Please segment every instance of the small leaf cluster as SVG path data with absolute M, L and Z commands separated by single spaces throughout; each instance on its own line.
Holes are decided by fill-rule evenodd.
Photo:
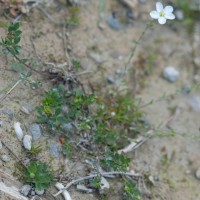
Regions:
M 70 159 L 72 158 L 74 148 L 72 144 L 73 143 L 71 143 L 67 141 L 66 140 L 62 146 L 62 151 L 64 155 Z
M 111 170 L 118 171 L 127 171 L 127 167 L 129 166 L 130 162 L 130 158 L 125 157 L 123 154 L 119 154 L 115 152 L 111 152 L 109 153 L 105 156 L 105 157 L 100 160 L 100 164 L 102 167 L 108 171 L 113 171 Z
M 134 182 L 130 180 L 126 179 L 125 180 L 125 184 L 124 182 L 125 186 L 125 195 L 127 200 L 141 200 L 141 196 L 140 192 Z
M 36 109 L 39 115 L 37 120 L 41 123 L 46 123 L 50 129 L 55 130 L 57 129 L 60 130 L 62 129 L 62 125 L 76 121 L 80 130 L 87 130 L 91 129 L 92 124 L 92 119 L 90 119 L 89 115 L 88 106 L 95 100 L 95 96 L 92 94 L 86 95 L 81 91 L 76 89 L 71 92 L 70 92 L 66 90 L 61 87 L 56 87 L 45 93 L 45 97 L 42 101 L 40 107 L 39 105 Z M 70 109 L 66 112 L 63 112 L 63 107 L 66 106 Z
M 94 136 L 95 141 L 109 146 L 112 149 L 121 148 L 125 145 L 129 143 L 128 138 L 132 137 L 148 128 L 144 126 L 143 113 L 139 108 L 138 104 L 135 100 L 130 94 L 122 95 L 107 95 L 103 98 L 98 98 L 96 102 L 98 103 L 94 112 L 94 117 L 97 122 L 96 129 Z
M 38 190 L 47 189 L 50 185 L 54 183 L 53 175 L 51 171 L 50 172 L 49 167 L 46 163 L 42 163 L 41 161 L 32 161 L 27 167 L 27 169 L 23 175 L 24 175 L 24 179 L 26 183 L 28 183 L 33 184 L 36 189 Z
M 21 50 L 21 46 L 18 45 L 21 39 L 21 36 L 20 38 L 22 31 L 20 29 L 20 24 L 18 23 L 11 23 L 13 24 L 9 24 L 7 31 L 7 35 L 3 38 L 2 37 L 2 42 L 1 40 L 0 44 L 3 48 L 2 50 L 4 54 L 12 53 L 10 54 L 14 55 L 18 55 L 19 53 L 20 48 Z

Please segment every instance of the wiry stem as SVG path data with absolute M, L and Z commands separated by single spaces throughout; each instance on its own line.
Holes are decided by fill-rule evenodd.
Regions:
M 132 49 L 127 62 L 125 66 L 124 73 L 125 74 L 126 74 L 129 68 L 129 65 L 134 55 L 138 45 L 149 28 L 152 27 L 153 23 L 153 21 L 150 21 L 150 22 L 146 24 L 146 26 L 144 30 L 139 37 L 137 41 L 136 41 L 134 46 L 133 49 Z

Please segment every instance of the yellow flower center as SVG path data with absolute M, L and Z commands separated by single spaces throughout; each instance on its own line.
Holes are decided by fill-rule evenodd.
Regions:
M 160 17 L 164 17 L 165 15 L 166 14 L 162 11 L 159 13 Z

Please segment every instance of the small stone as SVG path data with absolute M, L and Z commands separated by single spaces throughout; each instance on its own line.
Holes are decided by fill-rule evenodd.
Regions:
M 20 190 L 20 193 L 25 196 L 29 196 L 28 195 L 32 188 L 30 185 L 23 185 Z
M 103 56 L 95 52 L 91 51 L 90 50 L 88 54 L 90 57 L 91 58 L 98 64 L 101 64 L 106 60 L 102 57 Z
M 189 99 L 189 103 L 193 110 L 197 112 L 200 112 L 200 96 L 191 96 Z
M 92 189 L 88 188 L 84 185 L 79 185 L 81 184 L 77 185 L 77 190 L 83 192 L 87 193 L 91 193 L 94 191 Z
M 195 174 L 197 179 L 200 180 L 200 168 L 198 169 L 197 170 Z
M 3 147 L 2 142 L 0 140 L 0 151 Z
M 118 75 L 120 75 L 124 72 L 120 69 L 116 69 L 115 73 Z
M 163 72 L 163 77 L 170 82 L 176 82 L 178 79 L 180 74 L 179 71 L 177 71 L 174 67 L 170 66 L 169 66 L 165 68 Z
M 3 121 L 1 119 L 0 121 L 0 127 L 4 126 L 3 125 Z
M 139 0 L 139 3 L 144 4 L 148 2 L 145 0 Z
M 35 196 L 36 192 L 35 194 L 35 191 L 32 190 L 31 192 L 31 196 Z
M 25 135 L 23 139 L 23 144 L 24 148 L 30 151 L 32 147 L 32 136 L 28 135 Z
M 21 141 L 22 141 L 24 134 L 23 135 L 23 130 L 21 128 L 21 124 L 18 122 L 14 122 L 14 128 L 17 138 Z
M 101 21 L 98 25 L 98 27 L 100 30 L 104 30 L 106 28 L 105 23 L 104 25 Z
M 1 161 L 8 162 L 9 161 L 9 157 L 8 156 L 4 154 L 5 155 L 2 155 L 1 159 L 3 160 Z
M 113 77 L 111 76 L 107 77 L 107 79 L 108 83 L 113 84 L 115 83 L 115 81 Z
M 3 113 L 7 115 L 9 115 L 7 116 L 11 119 L 9 120 L 13 120 L 14 116 L 13 112 L 9 109 L 7 108 L 6 108 L 2 110 Z
M 35 193 L 40 196 L 41 195 L 45 194 L 44 193 L 44 189 L 42 190 L 35 190 Z
M 179 9 L 175 11 L 176 20 L 177 19 L 181 21 L 184 19 L 184 14 L 182 10 Z
M 101 177 L 101 186 L 100 189 L 102 190 L 111 188 L 110 187 L 110 186 L 107 180 L 103 177 Z
M 122 26 L 118 19 L 117 18 L 115 13 L 113 13 L 108 17 L 107 22 L 110 27 L 115 30 L 120 30 Z
M 42 134 L 42 133 L 41 129 L 39 125 L 35 123 L 36 124 L 31 124 L 29 127 L 29 129 L 32 135 L 34 141 L 39 140 Z
M 60 155 L 60 153 L 57 147 L 54 143 L 50 143 L 49 145 L 50 147 L 50 153 L 56 158 L 58 158 Z
M 34 111 L 34 107 L 31 105 L 27 103 L 23 103 L 21 106 L 21 111 L 25 113 L 25 114 L 29 114 L 33 112 Z
M 187 94 L 191 93 L 191 88 L 187 87 L 188 86 L 183 86 L 181 89 L 181 93 L 183 94 Z

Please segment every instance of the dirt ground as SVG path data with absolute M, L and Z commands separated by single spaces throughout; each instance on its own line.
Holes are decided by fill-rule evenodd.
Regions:
M 196 171 L 200 168 L 200 157 L 199 153 L 200 145 L 200 126 L 199 119 L 200 111 L 191 106 L 191 99 L 200 95 L 200 91 L 198 87 L 190 92 L 183 92 L 199 82 L 199 75 L 194 63 L 194 59 L 199 57 L 198 36 L 200 32 L 188 33 L 186 28 L 182 26 L 177 19 L 174 26 L 173 21 L 166 25 L 155 24 L 145 35 L 137 49 L 134 57 L 130 65 L 130 72 L 128 76 L 128 89 L 142 100 L 142 106 L 153 100 L 152 104 L 143 107 L 147 120 L 156 130 L 147 141 L 135 151 L 128 154 L 132 161 L 129 169 L 147 173 L 156 180 L 153 187 L 146 189 L 151 192 L 153 200 L 195 200 L 200 199 L 199 187 L 200 182 L 195 176 Z M 49 14 L 48 18 L 37 6 L 26 16 L 20 18 L 23 33 L 21 43 L 24 55 L 35 58 L 38 70 L 42 63 L 52 63 L 61 64 L 67 61 L 63 48 L 68 48 L 71 57 L 81 61 L 81 72 L 89 72 L 80 76 L 80 80 L 87 86 L 88 82 L 95 84 L 101 82 L 108 90 L 110 86 L 107 82 L 107 77 L 113 77 L 117 79 L 117 71 L 123 70 L 134 42 L 144 29 L 146 22 L 150 20 L 149 12 L 154 9 L 154 1 L 149 1 L 144 4 L 137 3 L 135 10 L 135 18 L 130 23 L 126 22 L 126 8 L 116 1 L 110 0 L 105 2 L 105 7 L 99 4 L 103 1 L 91 0 L 84 0 L 80 2 L 78 15 L 81 23 L 75 27 L 70 27 L 65 31 L 66 47 L 63 46 L 63 27 L 57 25 L 52 21 L 61 22 L 70 16 L 69 9 L 65 7 L 63 2 L 51 2 L 43 8 Z M 18 85 L 0 105 L 0 120 L 4 123 L 0 128 L 0 139 L 22 160 L 26 159 L 24 151 L 15 135 L 13 127 L 14 121 L 20 121 L 23 129 L 28 132 L 27 127 L 35 121 L 36 113 L 26 114 L 21 111 L 22 106 L 25 102 L 37 107 L 45 91 L 50 88 L 50 83 L 37 74 L 33 74 L 32 81 L 38 81 L 42 83 L 42 87 L 30 88 L 29 83 L 25 82 Z M 18 73 L 11 70 L 12 58 L 0 54 L 0 91 L 2 96 L 15 84 L 19 77 Z M 139 61 L 139 56 L 145 59 L 149 56 L 153 57 L 149 75 L 141 78 L 143 83 L 135 81 L 133 69 Z M 0 161 L 0 169 L 10 174 L 15 171 L 15 158 L 4 148 L 0 151 L 0 155 L 6 154 L 9 158 L 9 162 Z M 177 82 L 171 83 L 162 77 L 162 71 L 167 66 L 173 66 L 181 73 Z M 69 173 L 74 164 L 60 157 L 51 161 L 55 170 L 59 170 L 60 165 L 64 166 L 66 173 Z M 94 194 L 82 194 L 73 189 L 70 194 L 74 200 L 93 200 L 100 198 Z M 117 30 L 109 25 L 108 20 L 114 11 L 117 15 L 120 23 Z M 58 138 L 50 137 L 45 133 L 39 143 L 48 146 L 49 140 L 59 145 Z M 51 157 L 50 152 L 45 152 L 40 155 L 41 159 L 46 160 Z M 5 108 L 11 110 L 14 116 L 11 120 L 5 112 Z M 85 171 L 79 172 L 79 163 L 71 173 L 79 175 Z M 144 64 L 136 71 L 139 73 L 149 67 L 148 64 Z M 116 200 L 120 198 L 116 191 L 110 199 Z M 0 28 L 0 34 L 2 37 L 5 33 L 5 28 Z M 0 16 L 0 21 L 6 21 L 5 17 Z M 194 50 L 195 57 L 190 56 Z M 53 187 L 51 193 L 57 192 Z M 44 197 L 45 200 L 53 197 Z M 56 199 L 62 199 L 61 195 Z M 197 22 L 196 27 L 200 26 Z

